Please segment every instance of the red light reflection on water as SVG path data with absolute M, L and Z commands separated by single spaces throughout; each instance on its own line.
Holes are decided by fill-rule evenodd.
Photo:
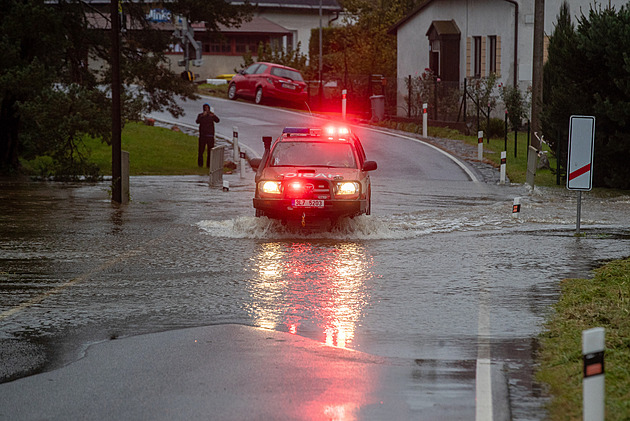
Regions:
M 285 330 L 293 334 L 300 334 L 319 340 L 327 345 L 345 348 L 351 344 L 354 336 L 355 329 L 367 300 L 367 288 L 364 282 L 371 277 L 370 271 L 372 260 L 367 254 L 363 245 L 351 242 L 315 244 L 305 242 L 297 243 L 274 242 L 260 245 L 260 250 L 254 259 L 258 275 L 252 282 L 251 292 L 252 296 L 251 309 L 257 324 L 262 327 L 278 330 Z
M 308 243 L 275 242 L 262 244 L 252 263 L 256 274 L 250 282 L 250 310 L 257 326 L 283 331 L 317 340 L 331 347 L 346 348 L 351 346 L 356 328 L 368 299 L 366 281 L 371 278 L 372 257 L 367 254 L 363 245 L 354 243 Z M 367 405 L 378 404 L 373 391 L 378 370 L 369 363 L 360 362 L 361 358 L 340 357 L 340 353 L 354 352 L 348 350 L 330 349 L 330 356 L 322 355 L 317 351 L 304 361 L 297 361 L 288 357 L 287 364 L 307 389 L 299 403 L 292 411 L 299 411 L 299 419 L 353 420 L 357 419 L 359 409 Z M 287 385 L 298 379 L 287 379 Z

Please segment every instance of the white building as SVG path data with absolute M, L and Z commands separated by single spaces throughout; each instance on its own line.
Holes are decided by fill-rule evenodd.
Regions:
M 423 0 L 411 13 L 396 24 L 389 32 L 397 36 L 397 75 L 399 80 L 409 76 L 416 77 L 429 68 L 444 81 L 463 82 L 464 78 L 483 78 L 494 72 L 499 78 L 498 82 L 507 85 L 517 85 L 523 90 L 532 84 L 534 12 L 534 0 Z M 568 4 L 574 23 L 582 14 L 587 15 L 591 7 L 598 8 L 612 6 L 618 9 L 628 0 L 608 0 L 595 2 L 591 0 L 570 0 Z M 563 0 L 546 0 L 544 30 L 547 37 L 552 34 Z M 404 84 L 399 84 L 397 99 L 399 105 L 404 103 Z M 401 115 L 404 107 L 397 107 Z

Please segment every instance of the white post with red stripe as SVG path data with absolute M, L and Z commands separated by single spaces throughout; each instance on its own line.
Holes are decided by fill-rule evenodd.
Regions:
M 483 160 L 483 131 L 478 131 L 478 160 L 481 161 Z
M 428 116 L 427 111 L 428 105 L 427 103 L 423 103 L 423 137 L 427 137 L 428 135 Z
M 506 151 L 502 151 L 501 154 L 500 176 L 500 184 L 505 184 L 506 182 Z
M 605 330 L 601 327 L 594 328 L 582 331 L 583 376 L 583 421 L 604 421 L 605 417 L 605 369 L 604 364 L 605 342 Z
M 567 190 L 578 190 L 578 204 L 577 213 L 576 234 L 580 234 L 581 204 L 581 191 L 590 191 L 592 188 L 592 167 L 594 152 L 595 128 L 595 116 L 588 116 L 572 115 L 570 119 L 568 150 L 567 181 Z
M 342 116 L 343 120 L 346 120 L 347 100 L 347 91 L 348 90 L 344 89 L 342 91 Z

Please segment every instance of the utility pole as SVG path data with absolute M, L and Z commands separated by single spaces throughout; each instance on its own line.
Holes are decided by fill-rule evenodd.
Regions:
M 319 89 L 318 87 L 319 105 L 321 109 L 322 104 L 323 88 L 322 76 L 323 60 L 322 53 L 323 55 L 323 42 L 322 38 L 323 34 L 322 25 L 322 0 L 319 0 L 319 58 L 318 69 Z
M 111 50 L 112 84 L 112 184 L 112 201 L 118 203 L 122 202 L 121 136 L 121 90 L 120 69 L 119 6 L 118 0 L 110 0 L 110 7 L 111 35 L 112 46 Z
M 534 133 L 539 135 L 532 137 L 531 146 L 528 151 L 528 160 L 526 182 L 533 187 L 536 170 L 537 160 L 537 152 L 543 147 L 540 141 L 541 131 L 540 114 L 543 98 L 543 68 L 544 46 L 544 0 L 535 0 L 534 21 L 533 54 L 532 98 L 531 111 L 531 126 Z

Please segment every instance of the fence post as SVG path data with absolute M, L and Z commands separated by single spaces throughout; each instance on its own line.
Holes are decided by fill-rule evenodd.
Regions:
M 429 104 L 425 103 L 423 105 L 423 137 L 427 137 L 428 135 L 428 118 L 427 109 L 428 105 Z
M 412 97 L 413 93 L 412 82 L 412 77 L 410 74 L 408 77 L 408 108 L 407 106 L 408 112 L 408 118 L 411 118 Z
M 490 141 L 490 111 L 491 113 L 490 103 L 488 103 L 487 123 L 486 132 L 487 138 L 487 142 L 489 145 Z
M 507 145 L 508 127 L 508 113 L 506 109 L 505 114 L 505 126 L 504 145 L 504 150 L 507 151 Z
M 464 95 L 463 112 L 463 116 L 464 120 L 463 120 L 466 124 L 467 120 L 467 80 L 468 79 L 464 78 Z

